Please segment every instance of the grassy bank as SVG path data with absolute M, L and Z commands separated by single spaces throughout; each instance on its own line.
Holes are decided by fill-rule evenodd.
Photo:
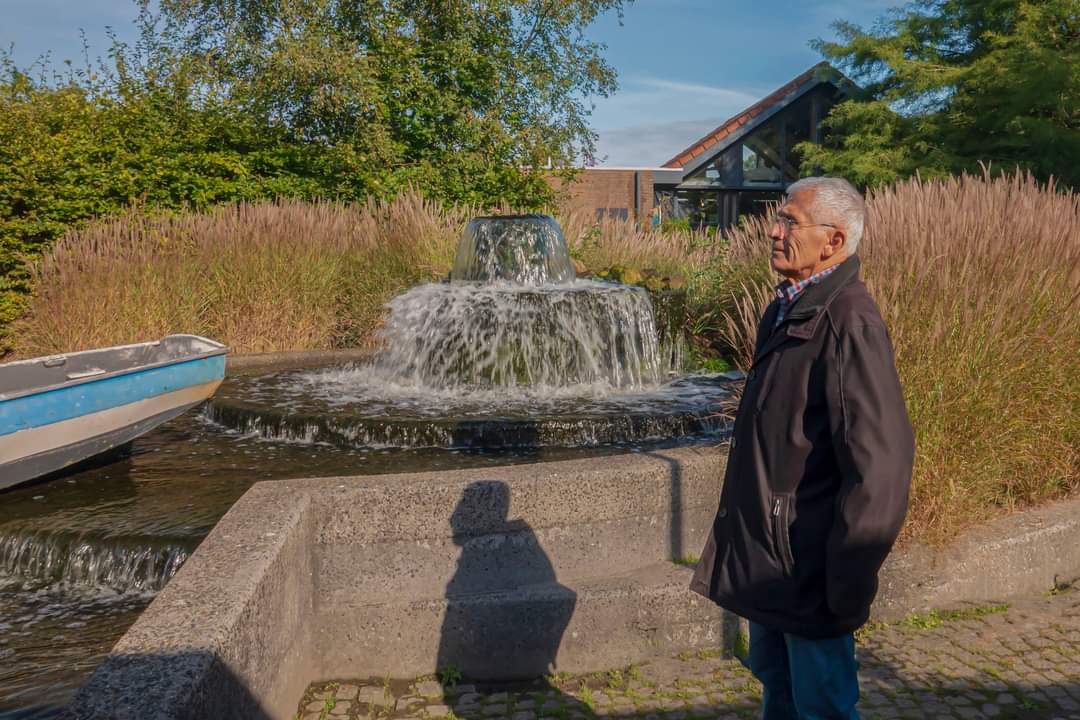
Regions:
M 942 543 L 963 528 L 1008 511 L 1068 495 L 1080 487 L 1080 195 L 1039 186 L 1031 177 L 989 179 L 968 177 L 932 182 L 910 181 L 870 194 L 868 232 L 859 248 L 866 280 L 889 325 L 916 439 L 917 456 L 907 537 Z M 736 308 L 724 312 L 718 327 L 745 365 L 753 340 L 753 330 L 771 286 L 750 284 Z M 759 267 L 767 265 L 767 244 L 762 228 L 734 237 L 734 252 Z

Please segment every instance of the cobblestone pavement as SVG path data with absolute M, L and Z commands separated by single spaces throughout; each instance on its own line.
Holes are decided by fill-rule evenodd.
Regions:
M 1066 590 L 1008 605 L 969 606 L 953 611 L 912 617 L 897 623 L 869 627 L 860 632 L 858 650 L 862 694 L 858 710 L 863 718 L 932 718 L 1071 719 L 1080 720 L 1080 591 Z M 590 720 L 597 717 L 639 718 L 643 720 L 731 720 L 760 717 L 760 685 L 737 659 L 717 650 L 689 653 L 611 671 L 578 676 L 555 675 L 530 685 L 474 685 L 465 680 L 445 690 L 434 679 L 345 681 L 313 684 L 305 694 L 296 717 L 300 720 L 462 718 L 466 720 Z

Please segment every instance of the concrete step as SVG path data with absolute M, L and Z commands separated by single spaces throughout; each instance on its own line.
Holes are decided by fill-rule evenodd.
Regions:
M 386 597 L 437 598 L 468 593 L 502 591 L 548 582 L 557 577 L 564 582 L 584 580 L 630 570 L 700 552 L 716 511 L 711 503 L 707 506 L 685 508 L 677 516 L 667 513 L 603 520 L 592 523 L 534 529 L 521 520 L 508 522 L 504 531 L 469 537 L 406 540 L 365 545 L 352 544 L 326 545 L 318 557 L 316 602 L 320 607 L 345 602 L 377 602 Z
M 399 678 L 414 677 L 453 665 L 471 679 L 502 680 L 539 677 L 555 671 L 584 672 L 614 668 L 660 653 L 673 653 L 688 649 L 721 647 L 732 642 L 738 623 L 710 602 L 688 590 L 692 569 L 664 561 L 605 578 L 542 582 L 494 592 L 454 593 L 448 597 L 379 602 L 339 599 L 320 613 L 310 635 L 319 678 L 387 676 Z

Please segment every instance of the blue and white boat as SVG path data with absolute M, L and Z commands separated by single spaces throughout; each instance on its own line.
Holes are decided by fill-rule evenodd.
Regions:
M 210 398 L 224 379 L 226 347 L 214 341 L 193 335 L 170 335 L 159 341 L 42 357 L 0 364 L 0 488 L 5 488 L 55 472 L 119 447 Z

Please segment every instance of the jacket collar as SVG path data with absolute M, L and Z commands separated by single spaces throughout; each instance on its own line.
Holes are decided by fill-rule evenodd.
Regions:
M 837 266 L 835 271 L 823 279 L 819 283 L 810 285 L 797 297 L 785 317 L 792 320 L 809 318 L 817 316 L 830 303 L 837 292 L 850 282 L 858 278 L 860 269 L 860 260 L 858 255 L 852 255 Z
M 772 331 L 778 309 L 778 300 L 771 303 L 765 314 L 763 329 L 754 358 L 754 363 L 790 337 L 808 340 L 814 333 L 823 313 L 836 295 L 844 286 L 858 279 L 860 270 L 860 261 L 858 256 L 854 255 L 841 263 L 836 270 L 818 284 L 810 286 L 795 300 L 779 327 Z

